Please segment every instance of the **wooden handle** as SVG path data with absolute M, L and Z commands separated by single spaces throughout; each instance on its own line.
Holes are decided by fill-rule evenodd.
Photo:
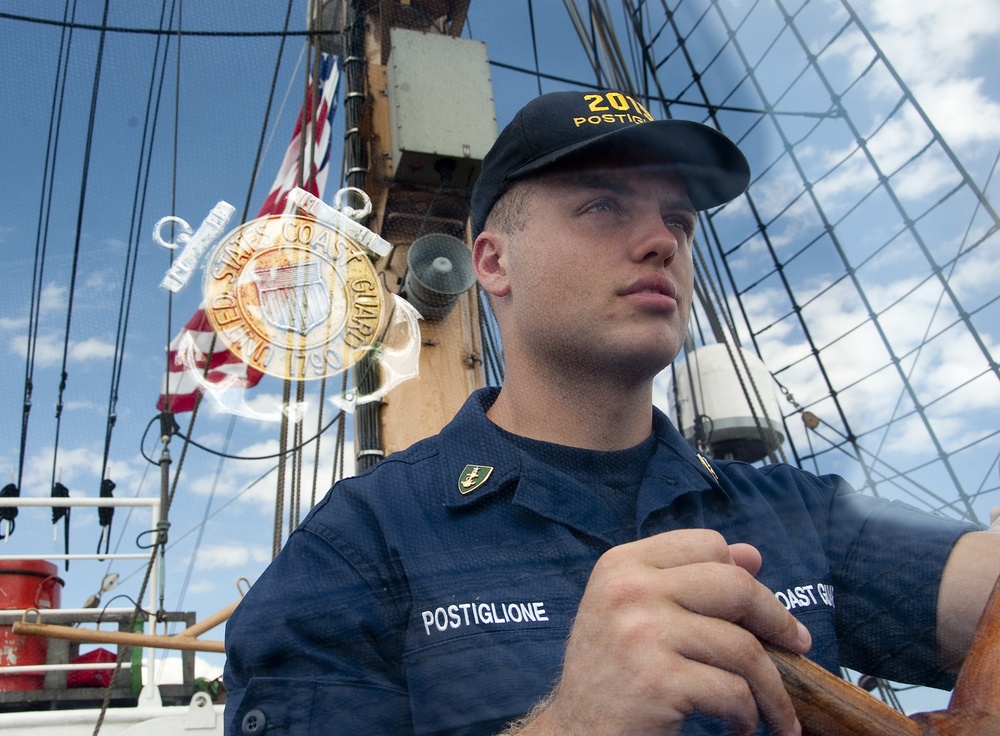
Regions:
M 949 710 L 957 710 L 991 712 L 1000 716 L 1000 578 L 994 586 L 960 673 L 949 706 Z
M 764 643 L 764 647 L 775 664 L 791 697 L 805 736 L 924 736 L 922 729 L 907 717 L 891 708 L 864 690 L 834 675 L 806 658 Z
M 792 700 L 806 736 L 1000 736 L 1000 579 L 993 589 L 958 679 L 948 710 L 917 715 L 910 719 L 889 707 L 860 688 L 832 674 L 805 658 L 764 643 L 765 649 L 777 667 Z
M 1000 736 L 1000 579 L 998 579 L 981 617 L 971 646 L 960 673 L 947 711 L 914 715 L 914 720 L 924 728 L 926 734 L 936 736 Z

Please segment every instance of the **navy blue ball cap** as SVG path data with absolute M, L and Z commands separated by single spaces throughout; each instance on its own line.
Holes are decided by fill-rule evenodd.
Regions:
M 657 120 L 633 97 L 617 91 L 591 92 L 567 91 L 546 94 L 536 98 L 523 107 L 502 131 L 486 156 L 471 198 L 472 226 L 476 235 L 483 230 L 487 216 L 499 198 L 513 182 L 531 175 L 577 154 L 592 153 L 607 147 L 609 156 L 628 151 L 633 159 L 666 166 L 682 179 L 692 203 L 697 210 L 709 209 L 732 200 L 744 192 L 750 181 L 749 164 L 739 148 L 725 136 L 713 128 L 688 120 Z

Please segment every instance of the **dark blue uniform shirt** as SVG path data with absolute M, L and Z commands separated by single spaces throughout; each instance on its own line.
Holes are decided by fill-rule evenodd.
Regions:
M 935 656 L 937 588 L 947 556 L 958 537 L 973 527 L 856 493 L 840 477 L 815 477 L 782 464 L 758 468 L 740 462 L 705 462 L 657 410 L 654 417 L 655 448 L 644 469 L 622 469 L 642 479 L 634 503 L 635 523 L 622 525 L 620 513 L 574 476 L 547 463 L 485 418 L 497 390 L 477 391 L 443 432 L 389 457 L 364 474 L 341 481 L 309 515 L 239 606 L 227 625 L 227 734 L 491 734 L 530 709 L 556 683 L 570 626 L 594 563 L 612 546 L 665 531 L 686 528 L 715 528 L 731 543 L 746 542 L 759 548 L 764 562 L 758 577 L 810 630 L 815 644 L 809 656 L 835 673 L 840 665 L 898 680 L 948 687 Z M 684 734 L 727 733 L 724 724 L 694 717 L 686 721 Z

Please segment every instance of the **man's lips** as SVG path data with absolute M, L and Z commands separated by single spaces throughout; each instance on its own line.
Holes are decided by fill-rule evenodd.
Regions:
M 672 307 L 676 306 L 676 294 L 672 283 L 664 276 L 654 274 L 641 277 L 633 282 L 618 294 L 632 301 L 652 306 L 667 306 Z

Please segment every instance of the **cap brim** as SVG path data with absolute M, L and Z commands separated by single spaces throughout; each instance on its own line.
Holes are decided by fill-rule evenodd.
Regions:
M 548 153 L 509 173 L 505 180 L 512 182 L 559 163 L 569 162 L 579 156 L 589 155 L 607 149 L 611 153 L 638 152 L 643 160 L 648 159 L 650 163 L 665 166 L 683 180 L 693 206 L 698 210 L 705 210 L 729 202 L 743 193 L 749 184 L 751 175 L 748 162 L 738 147 L 718 131 L 700 124 L 684 120 L 658 120 L 616 130 Z

